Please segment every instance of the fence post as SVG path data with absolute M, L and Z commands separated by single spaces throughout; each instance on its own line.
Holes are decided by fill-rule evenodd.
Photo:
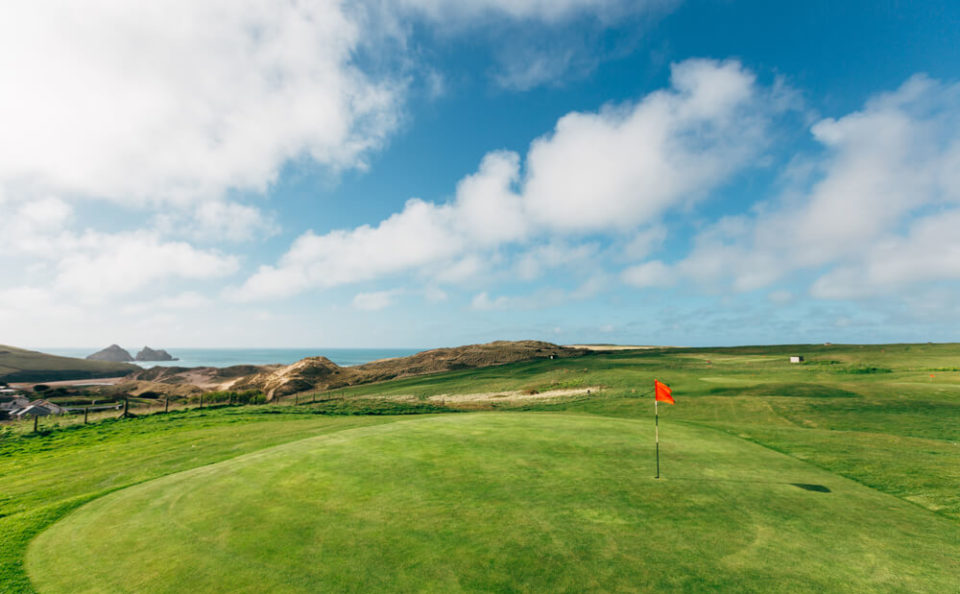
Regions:
M 84 407 L 84 419 L 83 423 L 86 424 L 87 424 L 88 420 L 88 415 L 89 407 Z
M 34 423 L 33 432 L 36 433 L 38 432 L 38 423 L 39 415 L 34 414 Z
M 125 397 L 122 417 L 125 418 L 128 416 L 129 402 L 129 398 Z
M 165 398 L 164 413 L 168 412 L 169 406 L 169 397 Z
M 199 400 L 199 409 L 202 409 L 203 405 L 203 394 L 201 394 Z

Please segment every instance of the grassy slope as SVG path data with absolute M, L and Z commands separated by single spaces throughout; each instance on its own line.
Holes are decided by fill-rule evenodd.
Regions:
M 341 392 L 347 396 L 382 394 L 411 394 L 422 397 L 450 393 L 604 385 L 602 394 L 551 404 L 532 404 L 524 408 L 535 410 L 567 410 L 621 417 L 651 418 L 653 405 L 648 395 L 655 376 L 673 386 L 679 405 L 661 408 L 663 421 L 703 424 L 748 439 L 960 520 L 960 384 L 960 344 L 931 345 L 812 346 L 743 347 L 726 349 L 674 349 L 612 353 L 568 361 L 540 361 L 480 370 L 458 372 L 352 388 Z M 805 365 L 790 364 L 786 356 L 799 353 L 807 357 Z M 870 366 L 890 371 L 875 373 L 859 373 Z
M 36 538 L 26 562 L 41 592 L 164 591 L 240 592 L 245 591 L 388 590 L 579 591 L 747 589 L 753 591 L 840 590 L 946 591 L 957 584 L 945 569 L 960 556 L 960 525 L 769 450 L 708 429 L 675 426 L 664 454 L 672 470 L 662 482 L 651 479 L 649 423 L 575 415 L 500 413 L 421 418 L 300 441 L 154 481 L 106 496 L 78 510 Z M 831 492 L 806 491 L 795 484 L 816 485 Z
M 31 538 L 75 507 L 112 491 L 180 471 L 225 460 L 249 452 L 312 435 L 389 421 L 391 417 L 333 417 L 292 413 L 264 415 L 242 409 L 227 409 L 105 422 L 99 425 L 79 426 L 38 437 L 17 437 L 0 440 L 0 592 L 32 591 L 22 565 L 26 546 Z
M 0 345 L 0 380 L 11 382 L 49 381 L 122 376 L 140 368 L 131 364 L 96 361 L 51 355 L 4 345 Z
M 956 526 L 960 520 L 960 434 L 960 345 L 887 345 L 883 346 L 749 347 L 734 349 L 690 349 L 604 354 L 571 361 L 543 361 L 403 380 L 345 390 L 345 397 L 384 394 L 427 395 L 517 389 L 606 385 L 603 394 L 526 407 L 640 419 L 649 425 L 650 399 L 642 396 L 654 376 L 673 384 L 679 405 L 661 408 L 666 448 L 676 447 L 680 429 L 694 431 L 701 427 L 787 454 L 814 469 L 818 467 L 915 504 L 919 519 L 937 515 Z M 127 421 L 35 438 L 0 435 L 0 591 L 29 590 L 21 563 L 28 540 L 83 501 L 123 486 L 297 438 L 323 418 L 280 415 L 259 416 L 250 408 L 248 414 L 229 411 Z M 806 365 L 790 365 L 784 357 L 795 352 L 808 356 Z M 195 443 L 170 437 L 181 432 L 210 437 Z M 943 568 L 944 575 L 960 578 L 960 569 L 954 561 Z M 61 477 L 70 477 L 64 489 L 41 487 L 59 484 Z M 343 402 L 327 402 L 327 410 L 339 410 Z M 863 373 L 871 367 L 887 368 L 891 372 Z M 282 428 L 276 435 L 266 427 Z

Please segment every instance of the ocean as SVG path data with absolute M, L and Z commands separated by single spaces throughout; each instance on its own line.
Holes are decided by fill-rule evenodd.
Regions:
M 236 348 L 230 349 L 198 348 L 164 348 L 174 357 L 178 357 L 179 361 L 153 362 L 133 362 L 146 368 L 158 365 L 165 366 L 198 367 L 202 366 L 221 367 L 244 364 L 262 365 L 271 364 L 290 364 L 306 357 L 315 356 L 324 356 L 340 366 L 348 366 L 357 365 L 384 358 L 402 357 L 414 354 L 425 349 L 353 348 L 249 349 Z M 70 357 L 83 358 L 102 349 L 103 348 L 41 348 L 31 349 L 50 354 Z M 124 347 L 134 357 L 140 349 Z

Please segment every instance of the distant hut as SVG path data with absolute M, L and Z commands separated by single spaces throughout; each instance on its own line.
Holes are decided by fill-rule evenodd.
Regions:
M 10 417 L 18 419 L 24 419 L 30 417 L 56 415 L 61 415 L 67 413 L 66 409 L 46 400 L 36 400 L 31 402 L 26 407 L 16 410 L 10 411 Z
M 790 356 L 790 362 L 793 363 L 800 363 L 804 362 L 804 357 L 802 356 L 797 355 L 793 356 Z

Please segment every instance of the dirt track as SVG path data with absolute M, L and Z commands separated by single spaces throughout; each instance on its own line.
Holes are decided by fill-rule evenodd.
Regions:
M 125 380 L 125 377 L 113 377 L 111 378 L 103 378 L 68 380 L 41 382 L 11 382 L 11 387 L 19 389 L 29 389 L 36 385 L 41 384 L 53 387 L 84 386 L 111 386 Z

